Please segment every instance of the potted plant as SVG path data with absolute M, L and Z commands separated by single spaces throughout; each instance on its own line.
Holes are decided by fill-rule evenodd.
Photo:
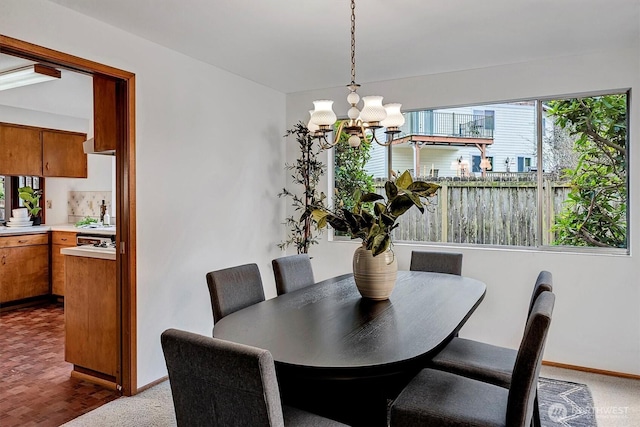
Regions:
M 369 192 L 355 195 L 356 203 L 353 208 L 332 211 L 320 205 L 312 212 L 319 229 L 329 225 L 335 229 L 345 233 L 353 239 L 358 238 L 362 239 L 362 245 L 354 253 L 353 266 L 356 285 L 363 297 L 379 300 L 388 299 L 395 284 L 397 265 L 394 254 L 390 249 L 392 231 L 398 227 L 397 219 L 414 206 L 424 213 L 424 203 L 429 204 L 428 198 L 435 196 L 440 186 L 434 183 L 413 180 L 409 172 L 405 171 L 395 181 L 386 181 L 385 186 L 386 199 L 380 194 Z
M 41 218 L 39 214 L 42 208 L 38 205 L 42 194 L 42 190 L 35 190 L 29 186 L 25 186 L 18 189 L 19 198 L 23 200 L 23 204 L 27 209 L 30 215 L 31 220 L 33 221 L 33 225 L 41 225 Z

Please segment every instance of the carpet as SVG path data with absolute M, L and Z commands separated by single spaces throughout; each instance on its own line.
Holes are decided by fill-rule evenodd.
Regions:
M 165 381 L 135 396 L 119 398 L 77 418 L 63 425 L 65 427 L 162 427 L 176 426 L 169 381 Z M 590 391 L 586 385 L 540 377 L 538 387 L 541 420 L 543 427 L 596 427 L 594 405 Z
M 593 400 L 591 393 L 587 385 L 564 381 L 540 377 L 538 384 L 538 392 L 541 422 L 544 427 L 597 427 Z

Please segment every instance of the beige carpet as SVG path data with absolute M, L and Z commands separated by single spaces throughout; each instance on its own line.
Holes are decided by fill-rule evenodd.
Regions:
M 143 392 L 131 397 L 122 397 L 100 407 L 62 425 L 66 427 L 168 427 L 177 425 L 175 417 L 169 382 L 165 381 Z
M 544 377 L 587 384 L 592 394 L 594 402 L 593 410 L 595 413 L 598 427 L 623 427 L 640 426 L 640 380 L 632 380 L 543 366 L 541 373 Z M 64 427 L 171 427 L 176 425 L 169 383 L 166 381 L 135 396 L 120 398 L 64 424 Z M 544 427 L 567 426 L 573 426 L 570 421 L 550 424 Z

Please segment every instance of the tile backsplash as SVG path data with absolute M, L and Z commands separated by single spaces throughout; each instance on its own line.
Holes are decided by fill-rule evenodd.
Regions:
M 103 199 L 107 207 L 107 212 L 113 218 L 113 213 L 111 203 L 112 191 L 69 191 L 67 210 L 69 223 L 74 223 L 86 217 L 90 217 L 99 220 L 100 216 L 100 206 Z

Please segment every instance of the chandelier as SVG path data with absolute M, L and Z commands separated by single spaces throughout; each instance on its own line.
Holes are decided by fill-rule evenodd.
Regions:
M 369 134 L 372 140 L 383 146 L 389 146 L 393 141 L 394 135 L 401 133 L 399 127 L 404 124 L 405 120 L 401 112 L 401 104 L 395 103 L 382 105 L 383 96 L 366 96 L 362 98 L 363 104 L 362 111 L 358 107 L 360 97 L 356 90 L 361 86 L 356 83 L 355 72 L 356 67 L 355 58 L 355 0 L 351 0 L 351 82 L 347 86 L 350 92 L 347 97 L 347 101 L 351 106 L 347 112 L 348 119 L 341 122 L 336 132 L 333 143 L 327 140 L 327 134 L 333 131 L 333 126 L 337 120 L 336 114 L 332 111 L 333 100 L 318 100 L 313 102 L 314 110 L 309 111 L 310 117 L 308 128 L 312 136 L 320 141 L 321 146 L 326 149 L 333 147 L 338 143 L 342 132 L 348 133 L 349 137 L 348 142 L 351 147 L 358 147 L 361 142 L 367 142 Z M 385 127 L 385 133 L 387 137 L 385 142 L 378 141 L 375 130 Z

